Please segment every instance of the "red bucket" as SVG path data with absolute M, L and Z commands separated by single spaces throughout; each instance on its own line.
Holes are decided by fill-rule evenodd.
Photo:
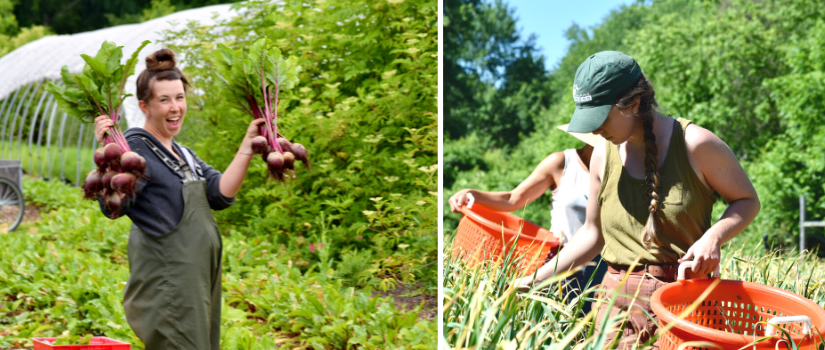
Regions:
M 36 350 L 130 350 L 130 344 L 105 337 L 92 337 L 89 345 L 51 345 L 58 338 L 31 338 L 34 344 L 33 349 Z

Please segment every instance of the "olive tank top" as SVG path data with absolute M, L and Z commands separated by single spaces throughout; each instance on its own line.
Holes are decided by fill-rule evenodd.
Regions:
M 659 225 L 657 236 L 662 245 L 658 246 L 652 243 L 652 248 L 658 248 L 658 256 L 644 247 L 641 241 L 641 234 L 649 215 L 648 209 L 650 201 L 646 194 L 646 187 L 644 179 L 636 179 L 630 176 L 623 167 L 617 145 L 607 142 L 604 174 L 598 197 L 601 208 L 601 223 L 605 246 L 602 258 L 610 264 L 629 265 L 641 254 L 640 262 L 652 264 L 674 263 L 711 227 L 711 211 L 716 199 L 712 192 L 700 180 L 690 164 L 684 138 L 684 131 L 691 122 L 680 117 L 674 125 L 666 156 L 659 168 L 659 184 L 657 193 L 660 199 L 659 208 L 656 214 Z

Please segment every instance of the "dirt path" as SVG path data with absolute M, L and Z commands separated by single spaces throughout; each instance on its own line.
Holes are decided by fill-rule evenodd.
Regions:
M 434 321 L 438 314 L 438 308 L 437 297 L 418 293 L 417 290 L 421 289 L 424 283 L 418 283 L 413 285 L 400 285 L 395 289 L 388 292 L 375 291 L 372 295 L 383 297 L 392 296 L 395 304 L 396 308 L 404 310 L 412 310 L 424 301 L 424 305 L 418 317 L 430 321 Z M 413 293 L 418 294 L 411 296 L 404 296 Z
M 18 212 L 16 207 L 4 207 L 0 212 L 0 233 L 8 233 L 8 227 L 17 217 Z M 37 221 L 41 218 L 40 212 L 41 208 L 30 204 L 25 206 L 25 210 L 23 218 L 19 226 L 30 224 Z

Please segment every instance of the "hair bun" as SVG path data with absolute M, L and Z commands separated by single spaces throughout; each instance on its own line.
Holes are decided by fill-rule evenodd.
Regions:
M 164 48 L 165 49 L 158 50 L 146 57 L 146 69 L 153 71 L 158 71 L 174 69 L 176 65 L 176 61 L 174 52 L 172 50 Z

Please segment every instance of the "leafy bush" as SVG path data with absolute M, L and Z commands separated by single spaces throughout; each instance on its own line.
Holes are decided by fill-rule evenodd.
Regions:
M 313 165 L 312 173 L 299 169 L 300 175 L 286 184 L 276 184 L 268 180 L 263 162 L 253 162 L 235 205 L 216 214 L 220 227 L 250 236 L 266 234 L 290 248 L 293 260 L 303 270 L 319 258 L 307 248 L 311 242 L 304 242 L 323 227 L 332 258 L 337 258 L 344 249 L 372 250 L 379 267 L 395 254 L 406 256 L 402 260 L 418 262 L 401 267 L 407 273 L 435 259 L 437 247 L 436 203 L 437 199 L 437 134 L 436 99 L 437 89 L 436 2 L 416 1 L 353 4 L 346 1 L 327 1 L 306 7 L 301 2 L 288 2 L 282 6 L 256 0 L 236 5 L 244 15 L 212 27 L 203 27 L 191 22 L 185 30 L 166 34 L 172 49 L 188 58 L 185 72 L 193 83 L 186 128 L 179 138 L 218 169 L 225 168 L 231 160 L 250 120 L 220 96 L 209 92 L 216 91 L 216 77 L 210 60 L 216 43 L 223 42 L 234 49 L 247 47 L 260 37 L 267 37 L 280 47 L 284 55 L 296 57 L 302 69 L 298 85 L 280 95 L 282 102 L 278 108 L 279 122 L 289 139 L 307 146 Z M 320 212 L 326 213 L 324 222 L 319 221 Z

